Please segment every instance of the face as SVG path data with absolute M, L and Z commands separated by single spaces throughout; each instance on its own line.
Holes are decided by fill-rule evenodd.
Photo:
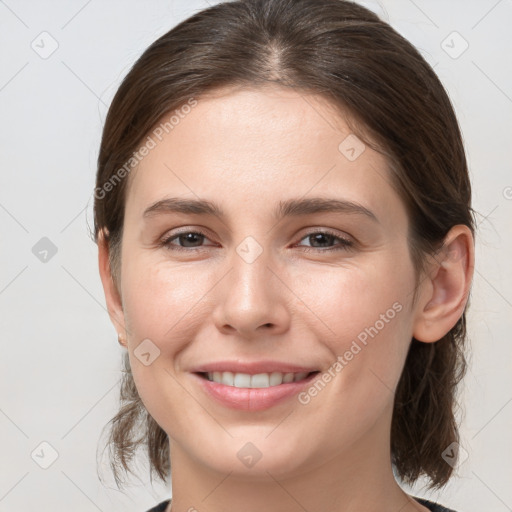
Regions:
M 309 470 L 336 456 L 351 458 L 356 448 L 369 450 L 387 443 L 394 395 L 413 333 L 414 310 L 410 307 L 414 288 L 414 272 L 407 245 L 408 218 L 402 201 L 392 187 L 384 158 L 354 136 L 340 114 L 320 97 L 269 85 L 258 89 L 225 90 L 203 98 L 160 139 L 131 175 L 126 202 L 121 261 L 122 311 L 134 379 L 145 407 L 171 438 L 171 451 L 216 471 L 265 476 L 267 470 L 277 477 Z M 272 372 L 286 364 L 317 372 L 299 383 L 252 390 L 208 382 L 195 372 L 212 363 L 263 363 L 275 362 Z M 242 454 L 260 454 L 261 458 L 253 468 L 240 463 Z M 227 396 L 226 388 L 240 390 L 235 398 Z M 240 373 L 262 373 L 255 367 L 245 371 Z M 209 391 L 220 389 L 221 399 Z

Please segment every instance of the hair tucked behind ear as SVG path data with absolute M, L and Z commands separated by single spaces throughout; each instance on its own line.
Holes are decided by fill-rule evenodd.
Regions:
M 341 0 L 240 0 L 217 4 L 186 19 L 153 43 L 136 62 L 120 86 L 108 112 L 99 152 L 95 199 L 95 240 L 102 229 L 106 234 L 111 254 L 112 271 L 118 286 L 125 198 L 129 179 L 123 179 L 114 187 L 106 187 L 121 171 L 141 143 L 163 116 L 208 92 L 224 86 L 256 86 L 270 82 L 323 96 L 353 121 L 352 130 L 369 146 L 385 155 L 394 187 L 406 206 L 410 224 L 408 242 L 418 284 L 422 278 L 427 256 L 436 255 L 451 227 L 462 223 L 474 231 L 470 183 L 462 138 L 452 105 L 439 79 L 417 50 L 390 26 L 370 11 L 352 2 Z M 457 384 L 466 372 L 465 350 L 466 328 L 465 311 L 456 325 L 436 343 L 422 343 L 413 338 L 396 393 L 391 436 L 392 461 L 400 478 L 411 484 L 423 473 L 430 479 L 430 487 L 442 487 L 451 476 L 454 468 L 443 460 L 442 452 L 459 437 L 455 417 Z M 111 423 L 112 469 L 128 468 L 135 448 L 146 443 L 152 470 L 165 480 L 170 471 L 167 435 L 144 410 L 127 364 L 121 391 L 122 407 Z
M 413 338 L 403 372 L 396 391 L 391 434 L 391 451 L 394 465 L 398 469 L 401 479 L 409 484 L 414 483 L 422 473 L 429 476 L 432 483 L 431 487 L 442 487 L 451 476 L 452 467 L 441 458 L 441 454 L 453 442 L 459 442 L 459 434 L 455 414 L 457 384 L 462 380 L 467 368 L 467 364 L 464 353 L 464 344 L 466 337 L 466 324 L 464 315 L 450 332 L 435 344 L 419 342 Z
M 144 447 L 148 456 L 152 473 L 155 472 L 161 480 L 165 481 L 169 475 L 170 469 L 169 449 L 168 436 L 148 413 L 140 398 L 132 374 L 128 355 L 126 351 L 123 355 L 123 372 L 120 388 L 120 399 L 121 405 L 120 409 L 107 425 L 109 434 L 106 445 L 109 449 L 110 464 L 118 487 L 122 486 L 124 479 L 120 477 L 122 471 L 126 475 L 133 473 L 131 469 L 134 458 L 139 448 Z

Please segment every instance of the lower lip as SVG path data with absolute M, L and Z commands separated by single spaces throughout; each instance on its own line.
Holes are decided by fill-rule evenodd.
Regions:
M 250 411 L 258 411 L 267 409 L 296 395 L 313 381 L 321 373 L 313 373 L 303 380 L 296 382 L 284 383 L 279 385 L 266 388 L 239 388 L 217 383 L 201 376 L 197 374 L 192 374 L 198 381 L 207 394 L 223 405 L 234 409 Z

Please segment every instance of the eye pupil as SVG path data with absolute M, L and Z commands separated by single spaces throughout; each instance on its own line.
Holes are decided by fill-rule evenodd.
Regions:
M 310 235 L 310 240 L 316 242 L 314 243 L 318 242 L 323 245 L 328 244 L 333 242 L 333 235 L 331 235 L 324 233 L 317 233 Z
M 184 246 L 189 247 L 192 245 L 186 245 L 190 243 L 193 244 L 201 241 L 202 235 L 198 233 L 194 233 L 190 232 L 191 233 L 186 233 L 179 236 L 180 243 L 183 243 Z

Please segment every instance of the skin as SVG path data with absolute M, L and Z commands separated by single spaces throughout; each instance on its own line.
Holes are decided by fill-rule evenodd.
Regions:
M 99 267 L 110 317 L 129 353 L 136 386 L 148 411 L 169 436 L 172 468 L 173 512 L 193 510 L 267 512 L 427 511 L 400 488 L 392 474 L 389 443 L 393 398 L 412 336 L 425 343 L 436 342 L 454 326 L 464 311 L 473 274 L 474 254 L 472 234 L 466 226 L 454 226 L 446 236 L 447 259 L 432 260 L 427 275 L 421 280 L 417 303 L 413 305 L 414 272 L 407 245 L 408 218 L 403 203 L 390 184 L 385 157 L 368 147 L 355 161 L 349 161 L 337 148 L 351 132 L 344 119 L 320 97 L 274 86 L 253 89 L 225 89 L 198 99 L 198 105 L 147 155 L 130 177 L 125 214 L 120 281 L 116 289 L 108 264 L 108 249 L 101 236 L 99 242 Z M 231 410 L 211 400 L 188 373 L 196 364 L 225 359 L 275 359 L 326 370 L 347 351 L 360 332 L 374 324 L 396 301 L 403 307 L 312 400 L 304 406 L 295 397 L 261 412 Z M 325 212 L 275 220 L 271 214 L 281 199 L 323 197 L 354 200 L 371 210 L 380 221 L 374 223 L 363 215 Z M 166 213 L 144 220 L 143 211 L 156 201 L 170 196 L 219 202 L 226 216 Z M 182 252 L 158 244 L 161 239 L 178 231 L 204 230 L 207 235 L 186 246 L 186 240 L 175 238 L 169 247 L 182 247 Z M 146 337 L 160 349 L 160 355 L 147 367 L 132 353 Z M 235 250 L 248 235 L 254 238 L 264 251 L 249 264 Z M 338 238 L 316 241 L 307 235 L 327 229 L 354 242 L 354 248 L 326 251 L 328 247 L 340 247 Z M 236 453 L 249 441 L 263 454 L 252 468 L 241 463 Z

